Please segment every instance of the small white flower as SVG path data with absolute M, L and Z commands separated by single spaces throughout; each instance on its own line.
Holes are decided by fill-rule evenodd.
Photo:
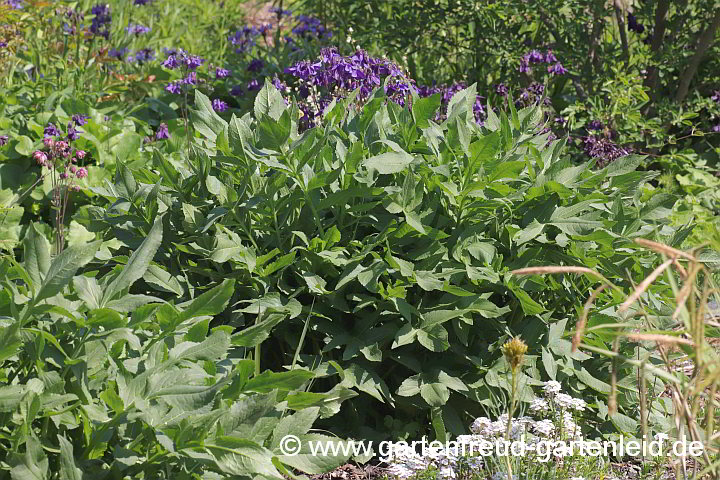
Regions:
M 549 410 L 549 406 L 548 402 L 544 399 L 538 398 L 536 398 L 532 400 L 532 401 L 529 408 L 531 412 L 542 412 L 547 411 Z
M 557 393 L 555 397 L 555 402 L 560 408 L 565 409 L 570 408 L 573 404 L 573 399 L 570 395 L 563 393 Z
M 535 423 L 533 427 L 534 431 L 540 434 L 547 436 L 551 436 L 554 431 L 555 427 L 552 421 L 545 419 L 547 420 L 542 420 Z
M 545 382 L 543 389 L 544 391 L 547 396 L 552 396 L 555 394 L 559 393 L 561 389 L 561 384 L 558 382 L 553 380 L 549 380 L 551 381 Z
M 470 428 L 473 433 L 479 434 L 483 434 L 490 425 L 491 421 L 486 417 L 477 417 L 474 421 Z
M 570 407 L 578 411 L 584 411 L 587 405 L 587 404 L 583 399 L 575 398 L 574 398 Z

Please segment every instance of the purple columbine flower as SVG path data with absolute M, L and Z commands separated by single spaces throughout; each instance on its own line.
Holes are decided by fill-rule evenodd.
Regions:
M 163 123 L 161 123 L 158 127 L 157 131 L 156 132 L 155 137 L 157 140 L 164 139 L 169 139 L 170 137 L 169 129 L 167 124 Z
M 260 72 L 264 66 L 264 62 L 262 60 L 258 59 L 253 59 L 249 64 L 247 68 L 247 71 L 254 72 Z
M 505 84 L 501 83 L 495 86 L 495 90 L 496 94 L 497 94 L 504 97 L 508 95 L 509 91 L 509 89 Z
M 9 137 L 6 135 L 0 135 L 0 147 L 4 146 L 8 143 Z
M 148 27 L 140 24 L 134 24 L 130 23 L 125 29 L 127 33 L 132 34 L 138 36 L 146 34 L 150 32 L 151 28 Z
M 172 54 L 168 56 L 168 57 L 162 64 L 162 66 L 171 70 L 173 70 L 179 67 L 179 64 L 174 54 Z
M 182 83 L 190 85 L 196 85 L 197 83 L 197 75 L 195 71 L 191 71 L 187 76 L 186 78 L 182 80 Z
M 547 50 L 547 51 L 544 57 L 544 62 L 550 64 L 554 63 L 558 61 L 552 50 Z
M 213 109 L 217 112 L 222 112 L 228 109 L 228 104 L 225 102 L 219 99 L 216 99 L 212 100 L 212 105 Z
M 173 94 L 181 94 L 183 90 L 181 85 L 180 82 L 170 82 L 165 88 L 166 91 Z
M 568 73 L 568 70 L 564 68 L 562 64 L 559 62 L 555 63 L 555 64 L 548 67 L 548 73 L 550 73 L 553 75 L 562 75 Z
M 72 121 L 74 122 L 76 126 L 80 126 L 85 125 L 90 117 L 80 114 L 75 114 L 71 116 Z
M 86 154 L 86 152 L 82 150 L 77 150 L 75 155 L 78 159 L 82 160 L 85 158 Z
M 137 51 L 134 56 L 134 60 L 140 64 L 142 64 L 146 62 L 151 61 L 155 58 L 154 50 L 149 48 L 144 48 Z M 129 57 L 128 60 L 132 62 L 133 57 Z
M 44 130 L 44 136 L 48 137 L 51 136 L 59 136 L 62 134 L 61 133 L 57 127 L 52 123 L 48 123 Z
M 115 58 L 122 61 L 129 51 L 128 48 L 123 48 L 119 49 L 113 48 L 108 52 L 108 56 Z
M 718 124 L 713 126 L 711 130 L 716 133 L 720 133 L 720 123 Z
M 261 89 L 261 87 L 260 82 L 256 79 L 252 79 L 247 83 L 246 87 L 248 91 L 256 91 Z
M 229 70 L 223 68 L 217 67 L 215 73 L 216 79 L 221 79 L 229 77 L 231 73 Z
M 67 123 L 67 138 L 69 141 L 73 141 L 77 140 L 79 132 L 80 133 L 84 133 L 80 131 L 76 129 L 75 129 L 72 122 Z

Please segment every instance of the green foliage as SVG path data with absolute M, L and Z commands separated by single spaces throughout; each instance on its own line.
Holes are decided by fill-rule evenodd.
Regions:
M 202 94 L 196 92 L 194 123 L 200 136 L 191 147 L 189 159 L 155 153 L 153 168 L 119 169 L 113 186 L 92 188 L 112 205 L 109 209 L 89 207 L 86 229 L 105 231 L 129 246 L 140 244 L 150 229 L 149 216 L 164 212 L 167 229 L 156 258 L 168 283 L 158 295 L 169 300 L 180 291 L 194 292 L 229 278 L 237 282 L 234 307 L 223 314 L 222 322 L 236 329 L 231 343 L 251 349 L 263 341 L 263 368 L 297 364 L 311 371 L 340 374 L 340 387 L 361 392 L 334 428 L 340 433 L 379 436 L 408 434 L 425 416 L 439 434 L 464 432 L 463 420 L 496 403 L 497 390 L 507 389 L 499 346 L 511 334 L 520 333 L 531 346 L 533 362 L 542 354 L 543 372 L 535 365 L 520 383 L 528 387 L 545 377 L 573 378 L 577 389 L 606 394 L 607 370 L 583 353 L 571 353 L 564 329 L 595 279 L 582 277 L 564 281 L 515 278 L 509 270 L 542 264 L 589 265 L 627 285 L 626 271 L 641 276 L 652 262 L 631 246 L 636 236 L 671 237 L 673 232 L 664 222 L 675 198 L 645 185 L 658 174 L 634 170 L 643 159 L 631 155 L 600 170 L 573 164 L 562 155 L 564 141 L 549 142 L 542 130 L 540 108 L 531 108 L 491 117 L 484 128 L 475 124 L 471 111 L 474 88 L 458 92 L 450 103 L 448 118 L 441 126 L 432 121 L 435 106 L 418 102 L 411 112 L 386 101 L 380 93 L 358 110 L 347 99 L 328 109 L 325 125 L 297 134 L 298 110 L 285 104 L 272 85 L 267 84 L 255 100 L 255 115 L 226 121 L 215 114 Z M 405 423 L 400 431 L 388 424 L 385 415 Z M 323 377 L 315 385 L 328 389 L 337 384 Z
M 4 287 L 0 307 L 0 418 L 0 470 L 8 471 L 12 479 L 77 478 L 218 478 L 222 475 L 283 479 L 289 466 L 314 473 L 332 468 L 347 460 L 343 457 L 305 458 L 302 464 L 281 457 L 277 435 L 288 430 L 304 438 L 317 417 L 332 415 L 349 395 L 338 391 L 314 394 L 312 401 L 298 402 L 296 398 L 316 373 L 301 369 L 253 376 L 254 361 L 238 356 L 228 327 L 209 328 L 210 319 L 226 310 L 235 290 L 235 280 L 229 279 L 190 300 L 176 304 L 151 295 L 129 292 L 146 274 L 163 238 L 163 217 L 157 215 L 145 239 L 122 266 L 110 269 L 97 256 L 108 243 L 99 241 L 70 247 L 50 260 L 48 241 L 33 223 L 25 236 L 22 264 L 5 257 L 0 265 L 0 278 Z

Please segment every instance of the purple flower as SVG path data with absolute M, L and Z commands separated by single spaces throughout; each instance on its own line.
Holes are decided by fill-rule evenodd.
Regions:
M 200 66 L 205 63 L 206 59 L 193 55 L 185 54 L 183 57 L 183 62 L 189 70 L 194 70 Z
M 711 100 L 716 101 L 714 102 L 720 103 L 720 90 L 716 90 L 715 92 L 714 90 L 714 95 L 711 96 Z
M 86 168 L 81 167 L 77 169 L 75 173 L 75 176 L 80 179 L 85 178 L 88 176 L 88 172 Z
M 259 33 L 263 35 L 267 34 L 272 28 L 272 25 L 268 23 L 264 24 L 259 28 Z
M 601 130 L 605 127 L 604 126 L 602 122 L 598 120 L 592 120 L 592 121 L 588 123 L 588 125 L 587 129 L 590 130 Z
M 229 35 L 228 38 L 232 45 L 236 46 L 236 53 L 242 53 L 250 49 L 255 43 L 255 39 L 260 33 L 260 31 L 254 27 L 246 26 L 238 30 L 233 34 Z
M 531 52 L 527 53 L 524 57 L 524 58 L 528 63 L 532 64 L 541 63 L 545 61 L 545 57 L 540 52 L 536 50 L 532 50 Z
M 292 16 L 292 14 L 291 10 L 285 10 L 278 7 L 272 7 L 269 12 L 276 14 L 280 20 L 283 16 Z
M 54 146 L 55 142 L 53 138 L 51 137 L 44 137 L 43 140 L 44 145 L 48 148 L 52 148 Z
M 247 83 L 246 87 L 248 91 L 253 91 L 260 90 L 261 86 L 258 80 L 256 79 L 252 79 Z
M 187 75 L 187 77 L 182 80 L 182 83 L 189 85 L 196 85 L 197 83 L 197 76 L 196 72 L 192 71 Z
M 178 63 L 175 55 L 171 53 L 168 57 L 162 64 L 162 66 L 171 70 L 172 70 L 179 67 L 179 63 Z
M 170 82 L 165 88 L 166 91 L 173 94 L 181 94 L 183 90 L 181 85 L 180 82 Z
M 553 75 L 562 75 L 568 73 L 568 70 L 564 68 L 562 64 L 559 62 L 555 63 L 555 64 L 548 67 L 548 73 L 550 73 Z
M 239 85 L 236 85 L 232 87 L 230 91 L 230 95 L 235 96 L 242 96 L 244 92 L 243 88 Z
M 262 60 L 258 59 L 253 59 L 249 64 L 247 68 L 247 71 L 254 72 L 260 72 L 264 66 L 264 62 Z
M 495 90 L 496 94 L 497 94 L 504 97 L 509 93 L 509 89 L 505 84 L 501 83 L 495 86 Z
M 75 129 L 72 122 L 67 123 L 67 138 L 69 141 L 73 141 L 77 140 L 79 132 L 80 133 L 84 133 L 80 131 Z
M 218 112 L 222 112 L 228 109 L 228 104 L 225 102 L 219 99 L 216 99 L 212 100 L 212 106 L 214 110 Z
M 521 73 L 530 73 L 531 70 L 529 64 L 523 59 L 520 64 L 518 68 L 518 71 Z
M 718 124 L 713 126 L 711 130 L 716 133 L 720 133 L 720 123 Z
M 134 0 L 134 5 L 139 6 L 143 6 L 149 3 L 151 3 L 155 0 Z
M 113 48 L 108 52 L 108 56 L 115 58 L 122 61 L 127 54 L 129 50 L 127 48 L 115 49 L 117 48 Z
M 149 33 L 151 30 L 151 28 L 144 26 L 140 24 L 134 24 L 130 23 L 125 29 L 127 33 L 133 34 L 137 36 L 143 35 Z
M 215 72 L 216 79 L 228 78 L 231 72 L 229 70 L 218 67 Z
M 544 58 L 544 62 L 550 64 L 554 63 L 558 61 L 552 50 L 548 50 L 545 55 Z
M 111 11 L 109 5 L 97 4 L 91 8 L 91 14 L 94 15 L 90 28 L 91 33 L 102 36 L 107 40 L 109 37 L 109 28 L 108 26 L 111 22 Z
M 164 139 L 169 139 L 170 137 L 169 129 L 167 124 L 163 123 L 161 123 L 158 127 L 157 131 L 156 132 L 155 137 L 157 140 Z
M 7 0 L 7 4 L 10 8 L 14 9 L 19 10 L 24 8 L 24 2 L 21 0 Z
M 76 153 L 77 158 L 81 160 L 85 158 L 86 154 L 86 152 L 82 150 L 77 150 Z
M 584 150 L 586 154 L 592 158 L 596 158 L 598 166 L 604 166 L 618 158 L 630 154 L 630 149 L 625 147 L 621 147 L 615 144 L 610 139 L 603 137 L 589 136 L 583 138 Z
M 72 121 L 74 122 L 76 126 L 80 126 L 85 125 L 90 117 L 80 114 L 75 114 L 71 116 Z
M 10 138 L 6 135 L 0 135 L 0 147 L 5 146 L 7 143 L 9 139 Z
M 278 91 L 283 92 L 289 92 L 289 87 L 276 76 L 274 76 L 272 80 L 273 85 Z
M 48 123 L 44 130 L 44 136 L 48 137 L 51 136 L 59 136 L 62 134 L 61 133 L 57 127 L 52 123 Z
M 128 61 L 132 62 L 134 58 L 134 60 L 140 64 L 153 60 L 155 57 L 154 50 L 149 48 L 144 48 L 137 51 L 133 57 L 128 57 Z

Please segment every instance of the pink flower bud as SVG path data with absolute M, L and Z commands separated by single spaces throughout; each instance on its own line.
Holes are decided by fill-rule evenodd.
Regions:
M 76 173 L 77 167 L 73 165 L 71 165 L 70 168 L 71 173 Z
M 61 179 L 66 179 L 68 178 L 68 174 L 64 172 L 59 175 Z
M 86 152 L 82 150 L 78 150 L 76 153 L 77 158 L 82 160 L 86 156 Z
M 77 178 L 84 178 L 88 176 L 88 171 L 84 168 L 81 167 L 76 170 L 75 174 Z
M 44 165 L 47 161 L 47 156 L 44 152 L 40 151 L 36 151 L 33 153 L 33 157 L 39 165 Z
M 45 137 L 43 140 L 44 145 L 48 148 L 52 148 L 54 146 L 55 142 L 53 138 L 51 137 Z

